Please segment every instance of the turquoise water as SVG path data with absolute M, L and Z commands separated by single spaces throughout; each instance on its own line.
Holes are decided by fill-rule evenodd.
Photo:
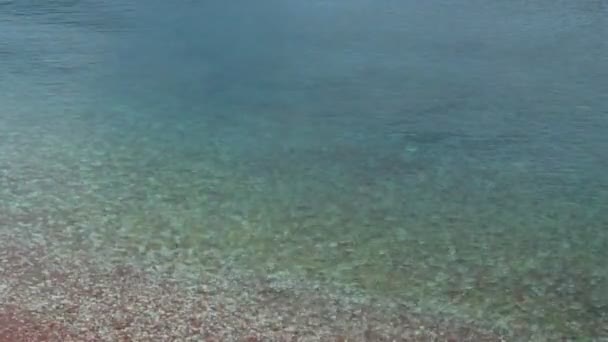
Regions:
M 20 219 L 7 215 L 15 206 L 32 215 L 44 213 L 50 217 L 49 229 L 73 229 L 78 237 L 118 258 L 172 258 L 187 266 L 220 272 L 227 265 L 253 270 L 263 275 L 286 274 L 362 289 L 372 294 L 414 302 L 424 309 L 471 317 L 500 331 L 520 329 L 571 336 L 606 337 L 608 318 L 608 119 L 608 7 L 601 1 L 466 2 L 326 1 L 198 2 L 124 1 L 67 2 L 0 1 L 0 153 L 3 193 L 0 204 L 7 223 Z

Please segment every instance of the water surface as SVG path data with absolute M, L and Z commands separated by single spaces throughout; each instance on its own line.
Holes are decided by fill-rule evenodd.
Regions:
M 0 1 L 0 164 L 3 189 L 0 208 L 6 216 L 15 209 L 52 219 L 48 229 L 72 229 L 102 250 L 116 250 L 117 258 L 151 258 L 161 253 L 176 262 L 217 271 L 229 266 L 253 269 L 264 275 L 285 274 L 361 288 L 371 294 L 412 301 L 424 309 L 479 319 L 499 330 L 520 329 L 573 336 L 605 336 L 608 317 L 608 274 L 605 267 L 608 245 L 608 8 L 603 1 L 465 1 L 286 1 L 180 2 L 107 0 L 103 1 Z M 223 262 L 209 262 L 211 254 Z

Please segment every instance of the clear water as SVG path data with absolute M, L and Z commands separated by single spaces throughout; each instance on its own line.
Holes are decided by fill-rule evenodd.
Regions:
M 402 298 L 429 310 L 448 310 L 505 329 L 541 330 L 566 336 L 606 336 L 608 320 L 608 106 L 608 5 L 603 1 L 318 1 L 117 1 L 4 1 L 0 1 L 0 155 L 4 189 L 1 210 L 15 205 L 53 215 L 60 222 L 70 222 L 89 238 L 102 236 L 98 248 L 119 250 L 126 259 L 169 249 L 185 261 L 212 269 L 225 267 L 225 262 L 269 275 L 279 273 L 357 287 L 375 295 Z M 208 265 L 208 250 L 219 256 L 220 265 Z

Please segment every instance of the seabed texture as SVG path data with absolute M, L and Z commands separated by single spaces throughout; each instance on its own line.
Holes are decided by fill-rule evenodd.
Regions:
M 608 338 L 607 215 L 600 203 L 608 203 L 607 189 L 597 186 L 564 188 L 550 195 L 537 190 L 552 189 L 549 176 L 542 188 L 527 162 L 495 165 L 486 162 L 480 170 L 475 156 L 438 150 L 437 136 L 411 136 L 405 151 L 376 155 L 373 141 L 366 141 L 369 150 L 336 144 L 306 152 L 294 147 L 267 153 L 245 149 L 251 144 L 232 144 L 231 138 L 247 139 L 247 131 L 281 131 L 281 127 L 259 125 L 241 128 L 220 121 L 231 115 L 218 114 L 216 123 L 210 116 L 174 121 L 139 119 L 133 110 L 116 109 L 114 115 L 79 114 L 27 116 L 16 110 L 0 117 L 0 341 L 515 341 L 600 340 Z M 264 136 L 250 138 L 264 144 Z M 269 125 L 281 122 L 270 117 Z
M 1 246 L 2 305 L 0 313 L 0 341 L 355 341 L 500 341 L 497 336 L 473 327 L 466 323 L 428 317 L 415 313 L 409 308 L 395 304 L 382 305 L 362 298 L 355 300 L 347 296 L 329 293 L 316 286 L 284 280 L 273 280 L 227 274 L 219 276 L 208 273 L 201 273 L 194 283 L 192 276 L 181 278 L 164 276 L 128 265 L 111 265 L 98 256 L 84 251 L 58 251 L 57 244 L 61 244 L 62 237 L 37 235 L 34 242 L 30 232 L 24 237 L 3 230 Z

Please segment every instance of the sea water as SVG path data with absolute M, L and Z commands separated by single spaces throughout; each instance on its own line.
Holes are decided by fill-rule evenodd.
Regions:
M 603 1 L 370 1 L 366 0 L 260 1 L 6 1 L 0 1 L 0 164 L 4 191 L 0 201 L 4 209 L 17 207 L 30 212 L 52 213 L 50 226 L 71 230 L 118 258 L 166 258 L 216 271 L 236 267 L 268 275 L 280 274 L 356 288 L 371 294 L 407 300 L 429 311 L 446 309 L 503 327 L 520 322 L 568 336 L 605 337 L 608 312 L 608 97 L 608 5 Z

